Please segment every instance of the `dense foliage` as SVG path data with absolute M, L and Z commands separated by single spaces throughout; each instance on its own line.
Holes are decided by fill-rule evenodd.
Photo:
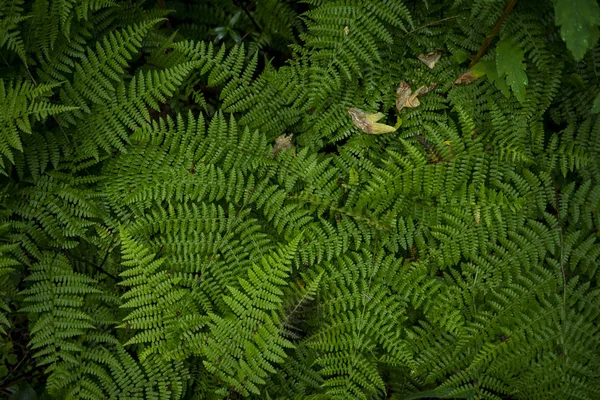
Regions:
M 600 399 L 600 65 L 600 8 L 596 0 L 307 0 L 177 0 L 0 0 L 0 338 L 0 397 L 59 399 L 414 399 L 437 398 L 510 399 Z

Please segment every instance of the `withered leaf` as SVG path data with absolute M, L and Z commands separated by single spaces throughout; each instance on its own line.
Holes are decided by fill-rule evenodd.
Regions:
M 396 101 L 396 106 L 399 112 L 409 101 L 410 97 L 412 94 L 412 90 L 410 86 L 405 82 L 403 81 L 400 85 L 396 92 L 397 96 Z M 411 108 L 410 104 L 408 107 Z
M 431 91 L 437 86 L 436 83 L 432 83 L 428 86 L 421 86 L 415 93 L 416 96 L 420 96 L 425 94 Z
M 417 58 L 425 64 L 428 68 L 433 69 L 438 61 L 440 60 L 441 56 L 442 55 L 440 51 L 436 50 L 433 51 L 426 54 L 420 54 Z
M 391 126 L 376 122 L 380 120 L 385 116 L 381 113 L 368 113 L 360 109 L 356 108 L 349 108 L 348 111 L 352 118 L 352 123 L 357 127 L 364 132 L 368 134 L 380 134 L 393 132 L 397 129 Z
M 471 70 L 468 70 L 460 76 L 455 80 L 455 84 L 469 84 L 477 80 L 477 77 L 473 74 Z
M 293 139 L 293 135 L 287 135 L 283 134 L 285 135 L 281 135 L 276 138 L 275 143 L 273 150 L 273 159 L 280 151 L 294 148 Z
M 396 103 L 396 107 L 399 112 L 404 108 L 417 108 L 420 104 L 418 97 L 427 93 L 435 88 L 436 84 L 432 83 L 429 87 L 425 86 L 420 87 L 417 91 L 413 93 L 411 87 L 407 83 L 403 81 L 400 85 L 396 92 L 397 96 Z

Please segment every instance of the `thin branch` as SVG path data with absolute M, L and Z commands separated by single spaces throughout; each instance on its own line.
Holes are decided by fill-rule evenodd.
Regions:
M 102 271 L 104 266 L 108 258 L 111 251 L 111 248 L 115 241 L 116 237 L 114 234 L 109 245 L 107 249 L 107 251 L 104 257 L 102 262 L 99 267 Z
M 102 266 L 97 265 L 89 261 L 79 257 L 67 252 L 62 252 L 68 257 L 70 257 L 93 268 L 97 271 L 101 273 L 106 275 L 116 281 L 119 281 L 119 278 L 103 269 L 104 263 L 108 257 L 108 251 L 104 258 Z M 60 249 L 42 246 L 45 250 L 49 250 L 55 252 Z M 56 252 L 55 255 L 56 257 Z
M 240 43 L 243 42 L 244 39 L 249 35 L 256 30 L 256 28 L 252 28 L 250 31 L 243 36 L 241 37 L 240 42 Z
M 468 67 L 470 69 L 485 53 L 504 22 L 516 4 L 518 0 L 510 0 L 506 7 L 504 12 L 500 18 L 487 36 L 475 57 L 473 58 Z
M 244 5 L 240 4 L 237 0 L 233 0 L 234 5 L 242 9 L 246 15 L 250 20 L 258 32 L 261 32 L 261 29 L 259 25 L 255 20 L 250 13 L 245 7 Z
M 427 27 L 454 19 L 458 18 L 458 16 L 452 16 L 443 19 L 426 24 L 415 29 L 407 33 L 406 34 L 405 36 L 411 35 L 411 34 Z
M 72 258 L 89 266 L 93 268 L 97 271 L 106 275 L 116 281 L 120 281 L 118 277 L 108 272 L 103 269 L 103 265 L 99 266 L 87 260 L 78 257 L 72 254 L 67 253 L 67 256 Z M 105 261 L 108 256 L 108 254 L 105 257 Z
M 0 390 L 3 390 L 22 382 L 25 381 L 29 380 L 34 377 L 33 373 L 39 373 L 40 371 L 44 366 L 38 365 L 32 369 L 15 377 L 12 381 L 6 382 L 6 384 L 4 380 L 0 386 Z

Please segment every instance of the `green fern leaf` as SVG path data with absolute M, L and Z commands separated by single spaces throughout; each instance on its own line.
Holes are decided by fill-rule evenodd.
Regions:
M 248 279 L 239 279 L 241 288 L 229 287 L 230 295 L 225 297 L 225 301 L 231 310 L 231 314 L 224 317 L 212 315 L 210 325 L 211 333 L 208 337 L 203 352 L 206 358 L 204 362 L 207 370 L 219 377 L 232 390 L 247 396 L 251 393 L 260 394 L 259 386 L 264 384 L 269 374 L 276 372 L 272 364 L 282 363 L 286 356 L 284 348 L 293 347 L 292 343 L 282 337 L 282 326 L 276 312 L 281 306 L 283 293 L 280 288 L 284 285 L 289 274 L 290 264 L 300 240 L 298 236 L 287 247 L 272 255 L 266 257 L 248 270 Z M 226 394 L 228 389 L 222 388 L 219 393 Z

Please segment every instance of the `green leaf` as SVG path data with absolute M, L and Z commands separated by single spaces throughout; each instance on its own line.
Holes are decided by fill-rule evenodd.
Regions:
M 495 84 L 495 85 L 501 92 L 505 97 L 510 98 L 510 89 L 506 82 L 506 80 L 499 76 L 496 65 L 495 64 L 495 60 L 489 60 L 487 61 L 482 61 L 475 65 L 472 69 L 478 68 L 478 71 L 482 71 L 486 75 L 490 82 Z
M 13 394 L 9 397 L 9 400 L 33 400 L 37 399 L 37 396 L 35 392 L 31 386 L 27 383 L 22 383 L 19 387 L 18 391 Z
M 9 365 L 13 365 L 17 363 L 18 359 L 16 354 L 11 354 L 6 357 L 6 360 Z
M 238 32 L 232 29 L 232 30 L 229 31 L 230 38 L 231 37 L 236 43 L 240 43 L 241 42 L 241 38 Z
M 591 110 L 592 113 L 600 113 L 600 94 L 599 92 L 595 99 Z
M 518 101 L 523 102 L 525 98 L 525 87 L 528 82 L 527 75 L 525 74 L 524 53 L 522 49 L 510 39 L 508 38 L 501 40 L 498 44 L 496 54 L 496 65 L 499 81 L 505 76 L 506 83 L 510 86 Z
M 556 0 L 555 5 L 555 22 L 557 26 L 561 26 L 561 36 L 564 41 L 576 60 L 581 60 L 585 54 L 586 51 L 594 46 L 599 37 L 598 25 L 600 25 L 600 8 L 596 0 Z
M 463 50 L 457 50 L 450 58 L 450 60 L 454 63 L 459 65 L 468 60 L 468 56 L 466 52 Z
M 229 26 L 233 27 L 236 24 L 240 17 L 241 13 L 241 11 L 238 11 L 237 13 L 233 15 L 229 22 Z
M 567 82 L 577 89 L 580 90 L 585 90 L 586 86 L 583 80 L 580 75 L 576 73 L 572 73 L 567 80 Z

